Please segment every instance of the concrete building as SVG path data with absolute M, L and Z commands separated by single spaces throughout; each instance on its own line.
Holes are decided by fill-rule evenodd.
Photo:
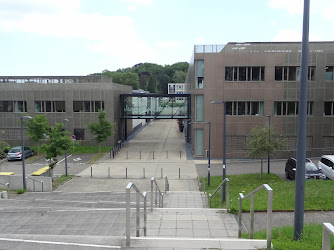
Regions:
M 169 83 L 168 86 L 168 94 L 185 94 L 185 83 Z M 184 99 L 183 97 L 176 97 L 176 102 L 181 103 L 185 100 Z
M 192 125 L 190 129 L 194 156 L 203 158 L 208 147 L 209 126 L 200 122 L 211 122 L 211 157 L 222 158 L 223 146 L 223 104 L 211 104 L 212 101 L 226 101 L 226 116 L 227 158 L 247 158 L 247 139 L 253 127 L 268 127 L 271 118 L 271 126 L 288 140 L 288 151 L 277 153 L 276 157 L 282 157 L 295 156 L 297 143 L 299 89 L 299 75 L 301 60 L 301 43 L 288 42 L 286 43 L 228 43 L 227 45 L 195 46 L 186 81 L 187 93 L 192 93 L 192 122 L 199 122 Z M 309 62 L 307 144 L 307 156 L 311 157 L 334 152 L 334 42 L 310 42 L 309 47 Z
M 114 130 L 115 134 L 103 145 L 113 146 L 115 142 L 121 139 L 123 134 L 130 134 L 132 130 L 132 121 L 128 120 L 127 126 L 122 126 L 129 131 L 121 131 L 120 106 L 120 94 L 128 94 L 132 93 L 132 87 L 113 83 L 111 78 L 96 76 L 0 76 L 0 130 L 4 132 L 0 134 L 0 140 L 4 140 L 12 145 L 20 145 L 20 118 L 23 114 L 27 114 L 33 117 L 38 114 L 47 116 L 50 125 L 56 123 L 61 123 L 66 119 L 70 120 L 66 125 L 66 129 L 79 141 L 81 145 L 95 145 L 91 138 L 95 137 L 88 130 L 87 125 L 93 121 L 97 121 L 98 114 L 98 110 L 102 108 L 106 111 L 107 119 L 115 124 Z M 35 143 L 27 141 L 27 145 L 32 145 Z

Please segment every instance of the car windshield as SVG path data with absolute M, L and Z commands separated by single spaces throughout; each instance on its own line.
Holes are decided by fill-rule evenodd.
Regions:
M 305 167 L 305 171 L 318 171 L 318 169 L 314 163 L 310 162 L 306 162 Z
M 21 152 L 21 149 L 19 148 L 14 148 L 10 150 L 9 153 L 16 153 Z

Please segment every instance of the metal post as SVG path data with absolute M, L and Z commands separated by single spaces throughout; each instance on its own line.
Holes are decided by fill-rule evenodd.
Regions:
M 128 187 L 126 189 L 126 246 L 130 246 L 130 188 L 128 184 Z
M 163 168 L 161 168 L 161 178 L 163 178 Z
M 179 180 L 180 178 L 180 167 L 179 169 Z
M 127 168 L 126 169 L 126 179 L 128 177 Z
M 250 230 L 249 235 L 250 239 L 253 239 L 254 225 L 254 198 L 255 194 L 253 194 L 255 193 L 251 194 L 251 198 L 250 211 Z
M 33 117 L 27 116 L 21 116 L 21 139 L 22 149 L 21 147 L 22 153 L 22 167 L 23 183 L 23 189 L 27 190 L 26 189 L 26 185 L 25 174 L 25 159 L 24 146 L 24 142 L 23 125 L 23 119 L 30 119 Z
M 271 189 L 266 191 L 268 191 L 268 199 L 267 216 L 267 248 L 270 249 L 271 249 L 271 243 L 272 225 L 272 212 L 273 194 L 273 190 Z
M 147 193 L 145 193 L 144 196 L 144 236 L 148 235 L 147 234 Z
M 239 193 L 239 204 L 238 219 L 238 238 L 241 238 L 241 231 L 242 215 L 242 198 Z
M 65 149 L 65 174 L 66 178 L 68 176 L 68 172 L 67 159 L 67 149 Z M 66 124 L 69 120 L 68 119 L 64 119 L 64 135 L 66 131 Z
M 271 126 L 271 117 L 272 116 L 268 115 L 267 116 L 269 120 L 269 126 L 268 137 L 269 144 L 270 146 L 271 137 L 270 139 L 271 134 L 271 130 L 270 132 Z M 268 175 L 270 172 L 270 154 L 268 154 Z
M 43 181 L 41 181 L 42 187 L 42 192 L 44 192 L 44 186 Z
M 180 160 L 182 157 L 182 151 L 180 151 Z
M 299 240 L 303 232 L 304 212 L 305 179 L 305 169 L 306 147 L 306 139 L 307 117 L 307 101 L 308 91 L 307 87 L 308 83 L 308 62 L 309 46 L 308 48 L 309 40 L 309 10 L 310 0 L 304 0 L 303 32 L 302 42 L 301 69 L 300 76 L 301 74 L 300 83 L 300 92 L 298 124 L 297 165 L 296 171 L 295 196 L 294 226 L 294 240 Z
M 153 189 L 153 185 L 154 177 L 152 177 L 151 180 L 151 195 L 150 193 L 151 197 L 151 212 L 153 212 L 153 194 L 154 196 Z
M 91 178 L 92 176 L 92 166 L 91 168 Z
M 145 168 L 143 168 L 143 177 L 145 180 Z
M 136 195 L 136 237 L 139 237 L 140 225 L 140 194 L 137 190 Z
M 155 205 L 157 205 L 157 202 L 158 190 L 157 186 L 155 186 Z
M 222 208 L 222 197 L 220 197 L 220 208 Z M 223 191 L 223 184 L 220 189 L 222 190 L 220 190 L 222 195 Z
M 110 167 L 108 167 L 108 178 L 110 178 Z

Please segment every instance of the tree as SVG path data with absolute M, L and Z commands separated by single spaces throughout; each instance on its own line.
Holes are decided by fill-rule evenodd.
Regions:
M 29 137 L 34 141 L 37 143 L 38 147 L 38 155 L 40 151 L 40 141 L 45 138 L 45 136 L 49 130 L 49 126 L 48 124 L 47 117 L 44 115 L 36 115 L 35 117 L 26 121 L 27 131 L 26 133 L 28 137 Z
M 94 139 L 95 141 L 99 143 L 99 153 L 101 153 L 101 142 L 106 141 L 108 137 L 112 136 L 114 134 L 113 130 L 114 124 L 106 119 L 106 113 L 101 109 L 97 112 L 99 112 L 98 117 L 99 122 L 93 122 L 87 125 L 89 129 L 93 135 L 97 135 Z
M 250 149 L 250 151 L 248 155 L 253 158 L 260 158 L 261 160 L 261 178 L 262 180 L 263 170 L 263 160 L 267 155 L 271 156 L 278 150 L 286 149 L 287 143 L 285 139 L 281 139 L 281 136 L 276 133 L 271 127 L 271 129 L 267 128 L 260 128 L 256 127 L 252 129 L 250 137 L 247 144 Z M 270 134 L 270 141 L 269 138 L 269 132 Z
M 156 83 L 153 77 L 150 77 L 147 89 L 150 93 L 156 93 Z
M 64 130 L 64 124 L 62 123 L 57 123 L 56 122 L 55 127 L 50 127 L 48 131 L 47 130 L 47 135 L 49 138 L 49 142 L 48 144 L 44 144 L 40 147 L 46 152 L 46 159 L 49 160 L 49 168 L 52 169 L 54 168 L 58 161 L 57 158 L 59 155 L 63 155 L 65 150 L 69 149 L 73 142 L 72 141 L 72 137 L 69 136 L 71 132 L 65 131 Z
M 172 79 L 174 83 L 184 83 L 186 79 L 187 73 L 188 72 L 180 71 L 175 71 L 175 72 Z

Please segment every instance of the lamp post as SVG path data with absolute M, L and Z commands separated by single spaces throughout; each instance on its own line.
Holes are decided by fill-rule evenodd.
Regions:
M 65 149 L 65 172 L 66 178 L 68 174 L 67 169 L 67 149 Z M 64 132 L 66 132 L 66 124 L 69 120 L 68 119 L 64 119 Z
M 21 139 L 22 149 L 21 147 L 22 155 L 21 154 L 22 162 L 22 168 L 23 184 L 23 189 L 26 190 L 25 172 L 25 157 L 24 142 L 23 125 L 23 120 L 26 119 L 30 119 L 33 117 L 27 116 L 21 116 Z
M 208 186 L 210 186 L 210 169 L 211 165 L 210 167 L 211 153 L 211 122 L 201 122 L 201 124 L 208 124 L 209 126 L 209 143 L 208 158 Z
M 270 144 L 270 136 L 271 130 L 270 132 L 271 126 L 271 117 L 272 116 L 268 115 L 267 116 L 269 120 L 269 131 L 268 136 L 269 146 Z M 270 172 L 270 155 L 268 152 L 268 175 Z
M 223 121 L 223 171 L 222 175 L 223 181 L 226 177 L 226 102 L 224 101 L 213 101 L 210 103 L 215 104 L 224 104 Z M 224 182 L 223 187 L 223 193 L 222 198 L 223 202 L 225 202 L 226 186 Z

